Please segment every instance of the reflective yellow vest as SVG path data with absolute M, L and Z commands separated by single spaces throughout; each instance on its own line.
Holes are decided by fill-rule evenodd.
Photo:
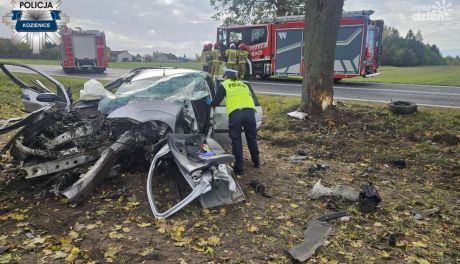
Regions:
M 222 62 L 220 60 L 220 56 L 221 54 L 219 49 L 213 49 L 211 52 L 212 62 L 214 63 L 218 63 Z
M 247 85 L 240 81 L 227 79 L 222 84 L 225 89 L 226 93 L 226 110 L 228 115 L 235 110 L 247 108 L 256 109 L 254 101 L 252 97 L 251 91 L 249 89 Z
M 227 60 L 227 64 L 235 64 L 237 63 L 238 51 L 235 49 L 227 49 L 226 52 Z
M 211 51 L 207 50 L 205 51 L 203 51 L 201 55 L 201 64 L 203 65 L 207 65 L 209 61 L 211 58 Z
M 238 52 L 238 63 L 241 64 L 245 64 L 247 63 L 246 59 L 248 58 L 249 52 L 245 51 L 246 50 L 241 50 L 239 51 Z

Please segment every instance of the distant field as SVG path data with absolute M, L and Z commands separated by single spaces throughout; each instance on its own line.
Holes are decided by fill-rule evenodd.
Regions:
M 359 78 L 361 77 L 341 80 L 343 81 L 358 82 L 373 82 L 390 83 L 413 84 L 439 85 L 448 86 L 460 86 L 460 66 L 442 65 L 444 66 L 433 66 L 411 67 L 394 67 L 384 66 L 380 67 L 381 76 L 370 78 Z
M 177 63 L 157 62 L 109 62 L 109 68 L 130 69 L 144 67 L 176 67 L 200 70 L 202 65 L 198 62 Z M 39 60 L 17 59 L 0 59 L 0 61 L 7 61 L 26 64 L 37 65 L 60 65 L 62 62 L 55 60 Z

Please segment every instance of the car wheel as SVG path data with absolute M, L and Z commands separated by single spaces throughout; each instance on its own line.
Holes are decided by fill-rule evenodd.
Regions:
M 417 106 L 415 103 L 404 101 L 394 101 L 396 102 L 391 102 L 388 106 L 389 109 L 392 113 L 397 114 L 409 114 L 413 113 L 417 111 Z

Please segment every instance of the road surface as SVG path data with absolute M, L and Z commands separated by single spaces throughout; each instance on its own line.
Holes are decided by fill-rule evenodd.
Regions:
M 344 82 L 334 85 L 334 98 L 340 100 L 368 101 L 369 102 L 381 102 L 386 103 L 392 101 L 401 100 L 414 102 L 420 105 L 441 107 L 460 108 L 460 87 L 400 84 L 350 82 L 349 82 Z M 296 96 L 300 96 L 301 90 L 301 82 L 297 80 L 256 80 L 250 82 L 254 90 L 259 93 L 277 95 Z M 67 74 L 63 72 L 60 66 L 54 65 L 32 65 L 32 66 L 49 74 L 55 76 L 63 76 L 89 78 L 94 78 L 102 80 L 113 80 L 131 71 L 126 69 L 107 69 L 106 73 L 102 74 Z

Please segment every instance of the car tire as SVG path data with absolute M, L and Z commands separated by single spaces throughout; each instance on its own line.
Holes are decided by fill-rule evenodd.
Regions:
M 406 101 L 394 101 L 396 102 L 392 102 L 388 105 L 389 111 L 395 114 L 401 114 L 399 115 L 409 114 L 413 113 L 417 111 L 417 105 L 414 103 Z

